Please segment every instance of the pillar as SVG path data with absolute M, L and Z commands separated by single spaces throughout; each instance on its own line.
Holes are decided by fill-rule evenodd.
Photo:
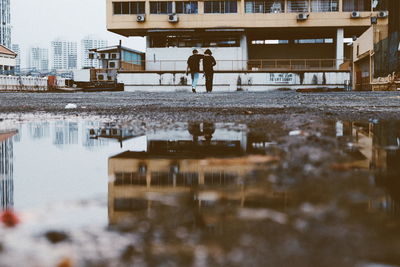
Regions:
M 248 53 L 248 44 L 247 35 L 245 34 L 243 34 L 240 39 L 240 45 L 242 57 L 241 59 L 242 61 L 241 68 L 242 70 L 246 70 L 247 69 Z
M 340 65 L 344 63 L 344 30 L 343 28 L 339 28 L 337 29 L 336 46 L 336 65 L 337 69 L 338 69 Z

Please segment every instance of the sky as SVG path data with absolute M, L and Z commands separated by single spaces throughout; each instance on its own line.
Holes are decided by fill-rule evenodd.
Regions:
M 78 51 L 80 46 L 80 42 L 82 38 L 88 35 L 93 35 L 100 38 L 108 40 L 109 45 L 117 44 L 121 38 L 124 46 L 139 50 L 144 51 L 145 47 L 145 42 L 143 38 L 137 37 L 126 38 L 110 32 L 106 31 L 106 0 L 11 0 L 12 39 L 12 43 L 19 44 L 21 48 L 21 63 L 23 68 L 26 63 L 24 57 L 28 48 L 32 46 L 39 46 L 49 48 L 52 40 L 59 38 L 78 42 Z M 78 63 L 80 58 L 80 54 L 78 54 Z

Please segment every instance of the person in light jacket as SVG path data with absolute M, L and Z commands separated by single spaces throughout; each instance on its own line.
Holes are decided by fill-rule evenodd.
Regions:
M 200 69 L 200 61 L 204 56 L 200 54 L 198 54 L 198 50 L 196 49 L 195 48 L 192 52 L 193 54 L 188 58 L 187 63 L 187 68 L 186 75 L 191 74 L 192 82 L 192 92 L 196 94 L 196 90 L 199 77 Z

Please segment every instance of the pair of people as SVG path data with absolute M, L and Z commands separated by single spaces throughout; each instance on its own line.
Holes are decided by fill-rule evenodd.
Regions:
M 204 53 L 204 55 L 198 54 L 198 50 L 194 49 L 191 56 L 187 59 L 187 68 L 186 75 L 191 74 L 192 82 L 192 93 L 196 93 L 197 86 L 200 73 L 200 60 L 204 61 L 203 62 L 203 66 L 204 76 L 206 80 L 206 92 L 212 92 L 213 87 L 214 67 L 216 64 L 215 60 L 210 49 L 207 49 Z

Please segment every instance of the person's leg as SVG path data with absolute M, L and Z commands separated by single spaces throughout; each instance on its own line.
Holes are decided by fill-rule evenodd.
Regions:
M 214 73 L 212 72 L 210 73 L 208 73 L 207 76 L 207 92 L 212 92 L 213 86 L 213 79 Z
M 192 83 L 191 84 L 192 88 L 192 92 L 195 93 L 196 91 L 194 85 L 195 87 L 194 83 L 195 85 L 194 81 L 195 83 L 195 73 L 193 72 L 191 72 L 191 77 Z
M 205 73 L 205 77 L 206 89 L 207 92 L 210 92 L 210 73 Z
M 195 92 L 196 92 L 197 84 L 198 84 L 199 74 L 198 72 L 194 73 L 192 75 L 192 91 Z

